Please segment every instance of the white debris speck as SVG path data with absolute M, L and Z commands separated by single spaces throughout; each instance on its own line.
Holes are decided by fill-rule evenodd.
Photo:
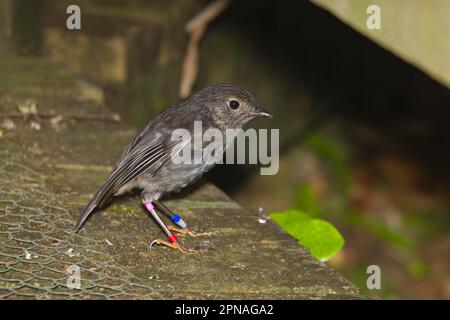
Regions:
M 25 259 L 27 260 L 31 260 L 32 259 L 32 255 L 29 251 L 25 250 Z
M 264 224 L 268 221 L 267 220 L 266 218 L 258 217 L 258 221 L 260 224 Z
M 112 246 L 114 246 L 112 242 L 111 243 L 108 239 L 104 239 L 107 244 L 107 245 Z
M 34 258 L 34 259 L 39 257 L 35 254 L 30 253 L 28 250 L 24 250 L 25 255 L 25 259 L 28 260 L 30 260 Z
M 33 121 L 29 123 L 31 124 L 30 125 L 31 129 L 38 131 L 41 130 L 41 124 L 37 122 Z
M 68 249 L 66 253 L 69 257 L 73 257 L 77 255 L 73 253 L 74 249 L 73 248 L 69 248 L 71 249 Z

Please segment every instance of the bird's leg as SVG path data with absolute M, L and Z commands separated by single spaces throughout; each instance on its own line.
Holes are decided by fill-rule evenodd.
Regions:
M 144 205 L 147 210 L 151 213 L 153 217 L 164 231 L 168 238 L 171 243 L 176 243 L 177 241 L 177 239 L 175 235 L 170 231 L 166 225 L 161 219 L 158 214 L 157 214 L 153 204 L 151 201 L 147 202 L 148 201 L 144 201 Z
M 189 230 L 185 221 L 177 214 L 173 212 L 166 206 L 161 202 L 159 201 L 155 201 L 154 199 L 153 203 L 157 206 L 156 207 L 163 212 L 169 217 L 171 218 L 171 220 L 181 228 L 169 225 L 168 228 L 169 230 L 177 233 L 181 235 L 188 235 L 193 237 L 206 236 L 210 236 L 216 232 L 209 232 L 197 233 Z
M 153 202 L 160 211 L 164 213 L 176 224 L 180 227 L 184 229 L 187 228 L 187 223 L 177 214 L 172 211 L 166 206 L 161 202 L 159 201 L 154 200 Z
M 169 247 L 180 251 L 184 253 L 195 253 L 199 251 L 192 249 L 187 249 L 182 246 L 177 240 L 177 238 L 175 234 L 171 232 L 156 212 L 152 201 L 147 201 L 144 194 L 143 200 L 145 208 L 149 211 L 154 218 L 166 234 L 169 240 L 167 241 L 160 239 L 155 240 L 151 242 L 150 248 L 155 244 L 165 245 Z

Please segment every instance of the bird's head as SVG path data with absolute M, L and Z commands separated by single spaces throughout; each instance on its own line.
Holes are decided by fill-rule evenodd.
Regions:
M 194 94 L 191 98 L 192 99 L 206 109 L 209 119 L 214 123 L 223 128 L 240 128 L 250 121 L 256 118 L 272 117 L 269 113 L 263 110 L 258 104 L 253 96 L 247 91 L 236 85 L 230 84 L 218 84 L 206 87 Z

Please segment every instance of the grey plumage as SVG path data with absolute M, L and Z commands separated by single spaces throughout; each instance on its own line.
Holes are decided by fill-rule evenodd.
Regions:
M 171 106 L 161 113 L 138 133 L 126 148 L 108 178 L 81 213 L 80 217 L 76 225 L 76 232 L 80 229 L 86 220 L 95 210 L 103 208 L 115 196 L 127 192 L 136 187 L 142 189 L 153 200 L 157 200 L 166 193 L 178 190 L 193 182 L 214 165 L 210 163 L 175 164 L 171 158 L 172 153 L 180 151 L 173 148 L 180 148 L 178 141 L 170 141 L 173 130 L 183 128 L 193 133 L 194 129 L 194 121 L 201 121 L 203 132 L 209 128 L 215 128 L 221 130 L 241 128 L 247 122 L 257 117 L 269 116 L 266 112 L 259 108 L 253 96 L 248 92 L 235 85 L 227 84 L 220 84 L 204 88 L 186 100 Z M 239 101 L 239 108 L 233 110 L 229 105 L 231 100 Z

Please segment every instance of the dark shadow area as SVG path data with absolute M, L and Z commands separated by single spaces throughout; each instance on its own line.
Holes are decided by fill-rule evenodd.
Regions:
M 449 169 L 450 155 L 447 141 L 450 137 L 448 126 L 450 99 L 450 91 L 416 68 L 366 38 L 327 12 L 306 1 L 283 1 L 275 6 L 272 1 L 239 1 L 234 4 L 213 27 L 211 34 L 217 28 L 225 29 L 248 41 L 254 48 L 255 55 L 261 55 L 268 65 L 272 64 L 279 68 L 290 82 L 306 89 L 308 95 L 312 96 L 314 109 L 310 116 L 314 118 L 318 112 L 326 113 L 328 118 L 335 116 L 348 125 L 350 138 L 362 148 L 361 153 L 362 161 L 377 153 L 392 150 L 404 152 L 407 156 L 420 162 L 425 170 L 435 179 L 442 179 L 450 174 Z M 228 192 L 238 192 L 239 186 L 253 168 L 245 168 L 233 166 L 221 166 L 208 175 L 210 179 Z M 366 126 L 383 136 L 383 143 L 379 145 L 368 145 L 352 134 L 351 125 Z M 283 112 L 283 108 L 275 107 L 275 114 Z M 270 86 L 270 79 L 260 79 Z M 233 180 L 225 178 L 232 176 Z

